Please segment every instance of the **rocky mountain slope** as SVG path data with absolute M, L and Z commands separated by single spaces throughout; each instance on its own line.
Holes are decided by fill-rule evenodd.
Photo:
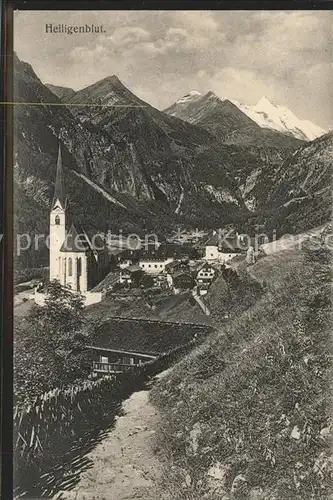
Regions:
M 103 230 L 108 221 L 112 221 L 111 230 L 115 229 L 120 224 L 124 227 L 138 223 L 144 212 L 137 207 L 136 200 L 129 200 L 127 212 L 112 203 L 77 176 L 74 172 L 86 172 L 94 152 L 103 151 L 106 147 L 105 140 L 101 134 L 94 133 L 77 123 L 72 115 L 56 96 L 38 79 L 31 66 L 14 57 L 15 102 L 46 102 L 60 105 L 29 106 L 19 105 L 14 108 L 14 201 L 15 205 L 14 226 L 15 234 L 28 234 L 33 238 L 35 234 L 48 235 L 49 209 L 53 194 L 58 143 L 61 142 L 67 192 L 70 198 L 71 210 L 80 223 L 88 230 Z M 32 248 L 18 256 L 17 262 L 24 267 L 47 263 L 47 250 L 41 242 L 37 253 Z M 98 205 L 99 210 L 91 209 Z
M 46 84 L 46 87 L 54 94 L 59 97 L 60 100 L 64 99 L 69 98 L 75 94 L 75 92 L 73 89 L 66 87 L 58 86 L 50 84 Z
M 277 170 L 272 180 L 271 190 L 267 192 L 267 201 L 263 208 L 276 212 L 276 216 L 282 221 L 287 231 L 307 229 L 331 220 L 332 214 L 332 178 L 333 156 L 333 131 L 319 138 L 304 145 L 287 158 Z
M 258 159 L 241 148 L 235 149 L 224 146 L 208 131 L 162 113 L 140 100 L 121 84 L 117 77 L 109 77 L 73 95 L 67 94 L 67 100 L 74 104 L 84 102 L 91 105 L 86 108 L 67 106 L 40 81 L 29 64 L 23 63 L 15 56 L 15 100 L 19 102 L 44 102 L 44 106 L 15 106 L 14 176 L 16 197 L 15 228 L 17 233 L 33 233 L 35 227 L 39 227 L 42 233 L 47 234 L 48 226 L 48 212 L 53 189 L 58 141 L 62 146 L 66 185 L 74 217 L 88 230 L 122 229 L 126 230 L 147 225 L 163 230 L 164 224 L 169 227 L 180 222 L 207 226 L 247 215 L 247 210 L 237 183 L 233 175 L 235 164 L 249 164 L 255 167 Z M 125 205 L 126 210 L 108 199 L 94 184 Z
M 298 147 L 303 143 L 300 140 L 272 129 L 261 126 L 251 117 L 233 102 L 227 99 L 223 100 L 212 92 L 202 95 L 197 92 L 193 91 L 165 110 L 165 112 L 171 116 L 175 116 L 193 124 L 200 125 L 227 144 L 248 145 L 274 148 L 278 148 L 282 150 L 287 150 Z
M 15 233 L 34 233 L 37 227 L 42 234 L 48 233 L 48 213 L 53 191 L 58 143 L 62 145 L 63 161 L 71 211 L 76 220 L 89 231 L 120 230 L 132 232 L 144 228 L 165 232 L 181 224 L 197 227 L 220 227 L 229 222 L 238 223 L 265 210 L 284 215 L 284 205 L 293 208 L 294 204 L 286 194 L 285 183 L 279 189 L 280 177 L 288 182 L 289 168 L 295 170 L 291 182 L 308 185 L 309 179 L 315 179 L 317 173 L 312 167 L 312 174 L 308 177 L 307 165 L 312 162 L 305 159 L 298 173 L 295 161 L 306 153 L 327 162 L 325 150 L 328 146 L 325 140 L 307 144 L 272 130 L 265 131 L 230 102 L 223 102 L 211 94 L 205 96 L 191 95 L 184 98 L 185 106 L 199 125 L 157 110 L 137 97 L 124 86 L 116 76 L 110 76 L 73 94 L 72 89 L 45 86 L 36 75 L 31 66 L 15 58 L 15 100 L 21 102 L 44 102 L 44 106 L 31 106 L 19 105 L 15 107 L 14 179 L 15 185 Z M 22 255 L 19 259 L 23 266 L 47 262 L 47 254 L 44 250 L 42 262 L 38 253 Z M 261 145 L 251 143 L 256 133 Z M 327 171 L 323 176 L 323 186 L 327 181 Z M 229 143 L 233 136 L 238 144 Z M 267 146 L 272 142 L 281 146 Z M 77 106 L 84 102 L 88 107 Z
M 234 142 L 258 159 L 255 167 L 245 161 L 241 164 L 235 163 L 233 173 L 247 207 L 253 211 L 274 211 L 272 219 L 278 221 L 278 225 L 288 227 L 292 230 L 297 227 L 301 230 L 328 220 L 330 209 L 331 169 L 332 165 L 331 134 L 322 135 L 325 131 L 308 121 L 301 121 L 287 108 L 273 104 L 265 97 L 260 100 L 257 105 L 253 107 L 242 105 L 236 101 L 219 99 L 212 91 L 204 95 L 196 91 L 192 91 L 166 110 L 166 113 L 203 127 L 227 144 Z M 318 136 L 322 136 L 312 142 L 307 141 Z

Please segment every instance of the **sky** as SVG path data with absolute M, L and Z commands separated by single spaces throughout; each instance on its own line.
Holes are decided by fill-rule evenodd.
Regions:
M 255 104 L 265 94 L 272 102 L 289 107 L 300 119 L 308 119 L 327 130 L 333 129 L 332 84 L 333 12 L 327 11 L 200 11 L 33 11 L 14 11 L 14 49 L 21 60 L 29 62 L 42 82 L 69 87 L 78 90 L 110 75 L 116 75 L 136 95 L 159 109 L 164 109 L 193 89 L 205 93 L 211 90 L 222 98 L 234 99 L 249 105 Z M 46 33 L 45 25 L 50 23 L 80 26 L 87 24 L 102 25 L 107 33 L 80 33 L 69 35 L 58 33 Z

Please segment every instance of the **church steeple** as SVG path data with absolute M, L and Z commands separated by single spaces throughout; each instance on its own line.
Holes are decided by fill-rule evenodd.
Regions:
M 54 208 L 58 200 L 60 202 L 61 206 L 61 208 L 65 209 L 66 207 L 66 198 L 63 177 L 62 163 L 61 146 L 59 142 L 57 164 L 56 177 L 54 195 L 52 203 L 52 208 Z

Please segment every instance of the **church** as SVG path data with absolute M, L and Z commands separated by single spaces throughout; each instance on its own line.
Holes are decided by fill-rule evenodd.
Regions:
M 90 239 L 84 229 L 74 222 L 69 209 L 69 201 L 65 191 L 62 161 L 61 148 L 59 143 L 56 173 L 56 177 L 54 193 L 50 214 L 49 243 L 49 280 L 58 280 L 62 286 L 84 294 L 88 292 L 104 278 L 108 270 L 109 264 L 108 253 L 107 248 L 101 236 L 97 234 Z

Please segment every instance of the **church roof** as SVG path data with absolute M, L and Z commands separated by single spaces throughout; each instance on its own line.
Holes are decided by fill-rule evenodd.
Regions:
M 240 250 L 239 241 L 237 235 L 233 234 L 229 235 L 228 233 L 222 233 L 216 233 L 211 236 L 205 244 L 206 247 L 210 246 L 214 247 L 218 247 L 219 251 L 230 253 Z
M 62 165 L 62 162 L 61 147 L 59 142 L 57 164 L 56 177 L 54 195 L 52 205 L 53 208 L 56 203 L 58 199 L 62 206 L 62 208 L 65 208 L 66 204 L 66 198 L 64 185 Z
M 208 246 L 218 246 L 220 239 L 220 237 L 218 233 L 215 233 L 208 239 L 205 245 Z
M 61 252 L 85 252 L 88 250 L 92 250 L 96 258 L 99 253 L 105 251 L 106 247 L 104 241 L 101 236 L 97 234 L 93 236 L 92 242 L 87 234 L 87 233 L 82 227 L 77 224 L 72 223 L 71 227 L 61 248 L 60 249 Z
M 60 249 L 61 252 L 79 252 L 81 253 L 91 249 L 91 244 L 85 232 L 84 231 L 78 232 L 73 223 L 66 237 L 66 238 Z

